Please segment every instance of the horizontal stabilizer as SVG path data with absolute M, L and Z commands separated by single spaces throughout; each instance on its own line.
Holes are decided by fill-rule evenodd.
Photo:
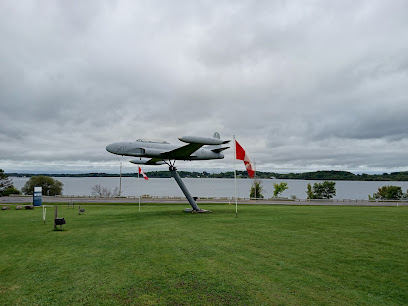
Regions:
M 218 148 L 210 150 L 216 153 L 220 153 L 220 152 L 225 150 L 231 147 L 221 147 L 223 148 Z
M 155 158 L 153 158 L 148 160 L 144 159 L 138 159 L 132 160 L 129 162 L 135 164 L 152 165 L 162 165 L 166 163 L 163 160 Z
M 188 143 L 200 144 L 205 145 L 219 145 L 228 143 L 231 140 L 227 140 L 225 141 L 217 138 L 209 137 L 189 136 L 182 136 L 184 137 L 180 137 L 179 140 Z

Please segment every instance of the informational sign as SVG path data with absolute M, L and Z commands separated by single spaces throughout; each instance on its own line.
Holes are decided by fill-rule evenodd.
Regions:
M 33 206 L 41 206 L 42 204 L 42 187 L 34 187 L 33 198 Z

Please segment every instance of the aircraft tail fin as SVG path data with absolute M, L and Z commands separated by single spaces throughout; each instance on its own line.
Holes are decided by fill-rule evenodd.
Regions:
M 226 148 L 221 147 L 221 143 L 220 145 L 213 145 L 207 146 L 207 149 L 209 149 L 216 153 L 219 153 L 226 149 L 230 148 L 228 147 L 224 147 Z M 220 134 L 217 132 L 215 132 L 213 136 L 213 138 L 220 139 Z M 229 142 L 228 140 L 227 142 Z
M 222 147 L 221 146 L 220 144 L 218 145 L 213 145 L 207 146 L 207 149 L 216 150 Z M 213 134 L 213 138 L 220 139 L 220 134 L 217 132 L 216 132 Z

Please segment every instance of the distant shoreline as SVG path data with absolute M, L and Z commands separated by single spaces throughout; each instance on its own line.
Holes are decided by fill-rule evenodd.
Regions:
M 309 180 L 320 180 L 343 181 L 408 181 L 408 171 L 377 174 L 355 174 L 345 171 L 335 171 L 320 171 L 300 173 L 289 173 L 283 174 L 271 172 L 257 172 L 256 177 L 260 179 Z M 35 173 L 5 173 L 11 177 L 28 177 L 41 175 L 55 177 L 119 177 L 119 174 L 101 173 L 64 174 L 64 173 L 55 174 L 47 173 L 39 174 Z M 217 173 L 199 172 L 179 171 L 180 176 L 183 178 L 234 178 L 234 171 Z M 169 171 L 152 171 L 145 174 L 150 178 L 170 178 L 170 174 Z M 246 171 L 237 171 L 237 177 L 242 178 L 249 178 Z M 138 173 L 123 173 L 121 177 L 137 177 Z

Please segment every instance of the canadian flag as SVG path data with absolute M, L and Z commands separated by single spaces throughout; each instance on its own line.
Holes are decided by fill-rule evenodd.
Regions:
M 248 173 L 249 177 L 253 177 L 255 173 L 255 169 L 250 158 L 249 157 L 246 153 L 245 151 L 239 143 L 235 140 L 236 148 L 236 159 L 241 160 L 243 160 Z
M 145 180 L 149 180 L 148 179 L 147 175 L 143 172 L 140 166 L 138 167 L 139 169 L 139 174 L 141 174 Z

